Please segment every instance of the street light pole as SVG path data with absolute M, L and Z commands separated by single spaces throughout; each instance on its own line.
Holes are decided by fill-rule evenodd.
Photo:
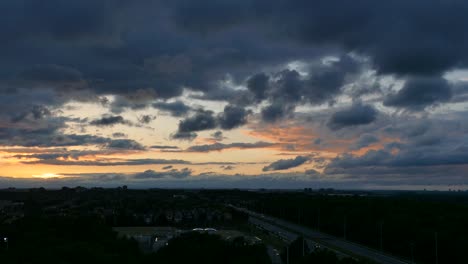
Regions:
M 299 207 L 298 210 L 298 224 L 301 224 L 301 211 Z
M 435 232 L 435 253 L 436 261 L 435 259 L 436 264 L 438 264 L 438 234 L 439 233 Z
M 343 229 L 343 237 L 345 241 L 346 239 L 346 231 L 347 219 L 345 214 L 344 218 Z

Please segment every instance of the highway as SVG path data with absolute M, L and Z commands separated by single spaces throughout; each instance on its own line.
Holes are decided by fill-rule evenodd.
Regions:
M 263 229 L 280 238 L 288 243 L 290 243 L 297 239 L 299 236 L 298 234 L 287 230 L 283 228 L 265 221 L 253 216 L 249 216 L 249 222 L 254 225 Z M 339 258 L 348 257 L 353 257 L 343 253 L 327 246 L 322 243 L 316 241 L 309 238 L 305 237 L 305 242 L 308 246 L 309 250 L 314 250 L 317 248 L 314 246 L 319 246 L 319 248 L 325 248 L 335 252 Z
M 267 246 L 267 250 L 268 254 L 269 255 L 272 262 L 272 264 L 282 264 L 282 260 L 281 259 L 278 251 L 271 246 Z
M 342 256 L 351 253 L 357 256 L 364 257 L 378 263 L 387 264 L 408 264 L 411 262 L 404 261 L 392 256 L 380 252 L 355 243 L 350 242 L 315 230 L 273 217 L 264 215 L 242 208 L 235 207 L 231 205 L 229 205 L 237 210 L 247 213 L 250 217 L 250 222 L 261 227 L 270 232 L 281 235 L 285 240 L 290 241 L 294 240 L 300 234 L 304 236 L 309 243 L 315 243 L 332 250 Z

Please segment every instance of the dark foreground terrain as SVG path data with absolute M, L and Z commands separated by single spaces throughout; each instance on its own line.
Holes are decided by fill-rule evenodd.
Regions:
M 281 219 L 289 223 L 330 235 L 337 241 L 349 241 L 367 247 L 378 254 L 383 253 L 405 263 L 468 263 L 468 259 L 465 255 L 468 249 L 468 195 L 464 192 L 347 192 L 331 190 L 278 191 L 202 190 L 133 190 L 123 187 L 114 189 L 65 188 L 58 190 L 30 189 L 26 190 L 8 189 L 0 191 L 0 249 L 1 263 L 286 263 L 375 263 L 354 252 L 327 243 L 327 238 L 303 237 L 283 224 L 281 231 L 268 227 L 277 225 L 271 219 Z M 247 211 L 257 213 L 260 220 L 255 220 Z M 258 225 L 257 221 L 263 221 L 264 226 Z

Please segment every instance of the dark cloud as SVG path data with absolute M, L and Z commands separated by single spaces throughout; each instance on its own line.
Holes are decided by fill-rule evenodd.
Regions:
M 247 121 L 247 117 L 250 112 L 241 107 L 231 105 L 227 105 L 224 109 L 224 111 L 217 116 L 214 116 L 214 112 L 212 111 L 200 109 L 196 110 L 195 114 L 180 121 L 179 123 L 178 130 L 172 137 L 176 139 L 191 139 L 197 136 L 194 132 L 213 129 L 219 127 L 227 130 L 235 128 L 245 124 Z
M 321 173 L 313 169 L 309 169 L 305 171 L 305 174 L 309 176 L 320 176 L 321 174 Z
M 118 132 L 116 132 L 112 134 L 113 137 L 118 138 L 125 138 L 128 136 L 124 133 Z
M 266 94 L 269 104 L 261 110 L 262 119 L 267 122 L 274 122 L 281 119 L 292 116 L 297 106 L 303 104 L 319 105 L 333 102 L 334 98 L 342 92 L 342 87 L 347 83 L 346 78 L 360 71 L 362 67 L 360 62 L 349 56 L 344 55 L 328 63 L 321 62 L 310 66 L 307 76 L 303 76 L 297 70 L 283 70 L 274 75 L 275 81 L 263 85 L 267 86 L 262 93 Z M 252 80 L 248 79 L 247 85 Z M 260 78 L 255 76 L 251 78 Z
M 242 68 L 247 57 L 245 53 L 252 49 L 253 55 L 259 44 L 252 45 L 259 40 L 246 40 L 245 47 L 240 50 L 230 40 L 237 37 L 220 38 L 214 37 L 208 42 L 194 35 L 176 29 L 170 15 L 170 9 L 162 8 L 163 2 L 108 3 L 104 1 L 83 1 L 79 4 L 63 5 L 55 1 L 47 8 L 34 4 L 30 0 L 20 5 L 9 0 L 1 9 L 2 24 L 15 26 L 0 27 L 0 32 L 4 36 L 9 36 L 9 42 L 4 44 L 10 52 L 3 52 L 5 63 L 15 62 L 3 76 L 24 76 L 25 80 L 46 81 L 51 80 L 50 76 L 59 80 L 84 80 L 91 84 L 88 88 L 99 94 L 131 95 L 138 89 L 144 88 L 151 90 L 160 98 L 170 98 L 181 95 L 184 86 L 199 91 L 212 90 L 218 80 L 222 79 L 232 66 L 238 71 L 249 71 Z M 254 59 L 252 67 L 261 64 L 261 57 L 269 60 L 270 51 Z M 28 65 L 39 65 L 45 69 L 30 71 Z
M 212 139 L 216 141 L 221 141 L 225 139 L 224 135 L 223 137 L 223 132 L 221 131 L 217 131 L 212 134 L 211 135 Z
M 144 86 L 153 91 L 161 98 L 170 98 L 180 95 L 185 87 L 204 92 L 216 92 L 216 83 L 229 73 L 235 81 L 247 79 L 252 73 L 265 66 L 282 64 L 296 60 L 353 52 L 369 58 L 375 68 L 382 73 L 396 73 L 404 76 L 414 74 L 434 74 L 465 65 L 468 57 L 464 48 L 468 41 L 463 35 L 466 22 L 464 15 L 468 5 L 462 2 L 448 3 L 437 1 L 394 1 L 380 5 L 369 0 L 345 4 L 339 13 L 335 8 L 339 1 L 319 2 L 302 1 L 291 3 L 286 1 L 242 0 L 232 4 L 228 1 L 209 1 L 201 3 L 190 3 L 186 1 L 137 1 L 130 3 L 86 0 L 67 5 L 55 0 L 41 6 L 29 0 L 20 2 L 9 0 L 2 2 L 1 24 L 0 33 L 9 41 L 2 44 L 5 65 L 14 64 L 1 74 L 5 76 L 22 76 L 26 79 L 43 80 L 88 80 L 97 94 L 130 94 Z M 326 91 L 333 93 L 337 90 L 343 77 L 334 70 L 310 78 L 311 87 L 320 82 L 333 88 L 314 91 L 308 97 L 321 101 L 330 96 Z M 249 88 L 258 98 L 264 97 L 265 76 L 255 83 L 252 76 Z M 42 65 L 43 70 L 29 70 L 29 65 Z M 346 63 L 336 67 L 343 69 L 353 64 Z M 383 28 L 388 28 L 385 33 L 381 34 Z
M 130 166 L 153 165 L 169 165 L 163 167 L 164 170 L 171 169 L 175 165 L 192 165 L 196 166 L 217 165 L 227 166 L 237 164 L 230 162 L 202 162 L 196 163 L 179 159 L 154 159 L 150 158 L 140 159 L 125 159 L 109 157 L 105 157 L 114 154 L 130 153 L 134 149 L 104 149 L 95 151 L 89 150 L 77 151 L 79 150 L 70 150 L 65 148 L 63 149 L 47 150 L 47 152 L 23 154 L 18 154 L 11 156 L 20 160 L 24 164 L 43 164 L 59 166 Z M 94 157 L 91 161 L 87 159 L 88 155 Z
M 249 3 L 242 1 L 237 2 L 225 1 L 210 1 L 199 4 L 192 3 L 189 1 L 182 1 L 178 3 L 175 15 L 175 20 L 178 26 L 188 31 L 203 32 L 214 32 L 225 29 L 238 23 L 242 23 L 243 20 L 254 14 L 253 10 L 249 10 Z
M 191 152 L 202 152 L 221 151 L 227 149 L 247 149 L 262 148 L 266 148 L 271 147 L 275 145 L 274 143 L 271 143 L 259 141 L 260 142 L 252 143 L 231 143 L 229 144 L 217 143 L 206 145 L 197 145 L 189 147 L 186 151 Z
M 384 164 L 387 160 L 391 159 L 392 155 L 388 152 L 381 150 L 371 150 L 361 157 L 359 157 L 349 154 L 344 154 L 332 160 L 332 162 L 328 168 L 332 168 L 336 167 L 343 168 L 348 168 L 362 166 L 379 166 Z
M 190 98 L 201 100 L 221 101 L 225 102 L 226 101 L 233 105 L 246 107 L 251 105 L 257 102 L 254 96 L 250 91 L 243 89 L 237 89 L 229 87 L 220 86 L 215 89 L 210 90 L 205 92 L 201 95 L 197 94 L 191 95 Z
M 143 115 L 138 118 L 138 119 L 140 123 L 144 124 L 148 124 L 150 123 L 157 118 L 156 116 L 148 115 Z
M 465 171 L 467 167 L 456 167 L 438 166 L 423 168 L 405 168 L 408 174 L 400 174 L 398 169 L 377 168 L 370 170 L 346 169 L 346 171 L 352 170 L 352 174 L 342 174 L 343 171 L 336 171 L 339 175 L 333 174 L 309 173 L 274 173 L 255 175 L 244 175 L 240 174 L 228 175 L 212 173 L 208 174 L 199 174 L 194 177 L 177 178 L 169 176 L 161 177 L 136 179 L 134 176 L 141 173 L 124 174 L 120 173 L 96 173 L 74 174 L 62 174 L 63 178 L 54 178 L 46 180 L 35 178 L 20 178 L 0 177 L 0 186 L 8 187 L 13 186 L 20 188 L 42 187 L 51 188 L 60 188 L 64 186 L 74 187 L 79 186 L 94 187 L 98 186 L 105 187 L 118 187 L 124 184 L 134 188 L 146 189 L 150 187 L 165 188 L 244 188 L 303 189 L 305 185 L 317 188 L 358 189 L 389 189 L 393 190 L 397 187 L 401 189 L 424 189 L 447 188 L 447 179 L 451 186 L 462 188 L 466 185 Z
M 269 171 L 286 170 L 292 168 L 297 167 L 303 164 L 309 160 L 309 158 L 305 156 L 297 156 L 296 158 L 292 159 L 282 159 L 272 163 L 269 165 L 264 167 L 262 171 Z
M 109 138 L 86 134 L 64 134 L 59 131 L 64 125 L 60 123 L 53 123 L 49 120 L 48 127 L 39 126 L 35 127 L 23 128 L 13 126 L 8 128 L 0 128 L 0 144 L 4 146 L 13 146 L 36 147 L 78 146 L 97 145 L 109 144 L 110 140 Z
M 438 73 L 461 64 L 466 64 L 467 56 L 463 49 L 467 41 L 462 32 L 467 21 L 463 14 L 468 8 L 468 4 L 463 2 L 423 1 L 415 1 L 409 2 L 401 0 L 393 1 L 382 4 L 369 0 L 344 4 L 339 1 L 296 1 L 258 1 L 236 1 L 236 5 L 215 4 L 219 1 L 204 2 L 203 6 L 211 7 L 197 9 L 198 4 L 192 4 L 190 9 L 185 4 L 176 9 L 176 20 L 181 27 L 189 31 L 204 32 L 224 30 L 245 24 L 255 24 L 267 27 L 281 37 L 292 39 L 313 45 L 317 44 L 338 46 L 349 51 L 358 51 L 372 58 L 372 62 L 380 72 L 404 74 L 429 74 Z M 237 16 L 227 15 L 228 7 L 236 11 Z M 387 28 L 386 34 L 381 34 L 383 28 Z M 342 11 L 336 12 L 337 4 Z M 442 21 L 434 18 L 443 18 Z
M 74 150 L 66 148 L 50 148 L 46 149 L 37 149 L 32 151 L 29 149 L 24 149 L 16 150 L 16 153 L 19 152 L 23 154 L 17 154 L 13 156 L 19 159 L 29 159 L 48 160 L 63 159 L 78 160 L 81 158 L 88 156 L 104 155 L 108 155 L 116 153 L 122 153 L 122 151 L 114 151 L 106 149 L 94 150 Z
M 397 144 L 387 144 L 384 149 L 374 150 L 367 151 L 364 155 L 360 156 L 349 154 L 344 154 L 332 160 L 328 167 L 331 169 L 361 168 L 378 167 L 393 168 L 416 167 L 446 166 L 453 165 L 463 165 L 467 164 L 468 148 L 460 139 L 453 139 L 446 137 L 439 137 L 432 131 L 427 134 L 409 139 L 405 142 L 401 142 Z M 400 173 L 405 174 L 403 168 Z M 396 149 L 399 151 L 391 151 Z
M 258 73 L 258 74 L 251 76 L 247 81 L 247 86 L 248 90 L 252 92 L 257 100 L 257 101 L 261 101 L 266 98 L 266 93 L 269 88 L 269 76 L 264 73 Z
M 144 150 L 145 148 L 136 141 L 128 139 L 113 139 L 94 135 L 84 134 L 63 134 L 59 129 L 62 127 L 53 127 L 51 126 L 47 128 L 21 129 L 15 128 L 0 128 L 0 144 L 4 146 L 44 147 L 86 146 L 97 145 L 105 148 L 116 149 L 139 150 Z
M 54 178 L 46 180 L 35 178 L 22 178 L 0 177 L 0 186 L 22 188 L 41 187 L 57 189 L 64 186 L 73 187 L 79 186 L 92 187 L 104 187 L 115 188 L 125 184 L 132 188 L 145 189 L 150 187 L 165 188 L 193 188 L 216 189 L 245 188 L 245 189 L 260 188 L 283 189 L 303 189 L 305 185 L 317 188 L 355 189 L 386 189 L 393 190 L 397 187 L 404 189 L 425 189 L 446 188 L 448 184 L 444 181 L 449 178 L 452 186 L 462 188 L 466 185 L 462 169 L 442 167 L 415 171 L 411 168 L 411 176 L 391 174 L 391 179 L 384 177 L 375 177 L 374 170 L 370 175 L 368 170 L 354 176 L 342 176 L 338 179 L 332 175 L 325 177 L 321 174 L 287 173 L 274 173 L 255 175 L 228 175 L 212 173 L 208 174 L 200 174 L 195 177 L 176 178 L 168 176 L 151 178 L 152 177 L 136 179 L 134 176 L 141 173 L 132 174 L 108 173 L 64 174 L 62 178 Z M 451 176 L 443 177 L 447 174 Z
M 233 170 L 235 167 L 231 165 L 228 165 L 224 166 L 224 165 L 219 168 L 222 168 L 224 170 Z
M 115 149 L 134 150 L 144 150 L 146 149 L 144 146 L 137 142 L 133 140 L 127 139 L 115 139 L 113 140 L 112 140 L 106 144 L 106 147 L 110 149 Z
M 295 70 L 285 70 L 279 73 L 278 72 L 279 79 L 278 79 L 270 92 L 273 98 L 281 98 L 286 101 L 291 102 L 296 102 L 300 101 L 302 96 L 302 92 L 304 88 L 304 83 L 302 82 L 300 74 Z
M 50 160 L 55 160 L 59 158 L 67 159 L 68 158 L 71 156 L 71 153 L 42 153 L 40 154 L 32 154 L 26 155 L 22 154 L 14 155 L 13 157 L 20 159 L 25 159 L 23 158 L 31 159 Z M 77 157 L 81 156 L 80 154 L 79 156 L 75 156 Z
M 189 177 L 192 173 L 191 169 L 185 168 L 180 170 L 174 169 L 168 170 L 170 171 L 159 172 L 152 170 L 148 170 L 138 174 L 135 174 L 133 177 L 136 179 L 151 179 L 172 178 L 184 178 Z
M 342 156 L 342 164 L 364 164 L 352 168 L 372 167 L 387 175 L 404 175 L 402 164 L 410 168 L 432 163 L 441 166 L 463 166 L 467 129 L 463 106 L 447 107 L 449 115 L 441 111 L 416 113 L 444 103 L 462 103 L 468 100 L 466 84 L 450 82 L 446 74 L 453 70 L 466 68 L 468 64 L 468 39 L 466 35 L 468 3 L 463 1 L 405 0 L 378 2 L 370 0 L 356 1 L 286 1 L 280 0 L 130 1 L 85 0 L 67 3 L 57 0 L 45 2 L 6 0 L 0 2 L 0 57 L 0 145 L 44 148 L 76 146 L 93 147 L 107 151 L 140 151 L 146 148 L 136 141 L 86 134 L 86 125 L 132 124 L 119 115 L 125 111 L 143 110 L 151 107 L 182 119 L 172 138 L 193 140 L 197 132 L 215 129 L 231 129 L 244 125 L 250 109 L 260 109 L 260 117 L 265 123 L 293 117 L 299 118 L 298 106 L 339 105 L 351 96 L 355 103 L 349 108 L 339 109 L 325 122 L 326 109 L 318 120 L 306 119 L 309 123 L 327 125 L 332 131 L 315 126 L 313 132 L 327 144 L 320 144 L 320 149 L 332 146 L 337 133 L 345 140 L 358 139 L 349 146 L 351 150 L 362 148 L 388 136 L 392 141 L 381 150 L 360 157 Z M 114 114 L 98 119 L 79 119 L 60 115 L 69 102 L 101 104 Z M 193 109 L 179 100 L 182 95 L 194 99 L 222 101 L 228 105 L 221 113 Z M 372 106 L 381 104 L 407 111 L 396 111 L 393 116 L 380 113 Z M 72 155 L 61 153 L 47 153 L 37 159 L 73 159 Z M 205 145 L 205 149 L 223 149 L 231 144 Z M 145 124 L 152 120 L 149 115 L 139 119 Z M 110 174 L 101 177 L 112 179 L 122 176 Z M 340 169 L 336 159 L 329 168 Z M 405 83 L 399 91 L 394 90 L 400 82 Z M 288 149 L 294 150 L 295 146 L 287 142 Z M 362 79 L 372 79 L 369 86 Z
M 177 140 L 184 140 L 191 141 L 197 137 L 198 135 L 197 133 L 191 132 L 182 132 L 178 131 L 172 134 L 171 133 L 171 138 Z
M 355 74 L 361 70 L 362 70 L 362 63 L 351 57 L 344 54 L 343 56 L 339 57 L 337 61 L 334 61 L 327 65 L 318 67 L 316 66 L 311 69 L 309 78 L 305 82 L 306 86 L 303 93 L 304 97 L 312 104 L 320 104 L 331 101 L 336 95 L 340 94 L 343 86 L 346 82 L 346 77 Z
M 11 118 L 12 123 L 13 122 L 17 122 L 22 121 L 26 119 L 32 119 L 36 120 L 41 119 L 52 114 L 50 110 L 46 107 L 41 105 L 33 105 L 30 110 L 21 112 L 21 113 Z
M 453 83 L 451 83 L 452 97 L 450 102 L 457 103 L 464 102 L 468 101 L 468 82 L 466 81 L 457 81 Z
M 108 107 L 112 113 L 118 114 L 128 110 L 142 110 L 148 107 L 148 103 L 153 100 L 155 95 L 153 91 L 145 89 L 147 90 L 140 90 L 134 91 L 134 93 L 123 96 L 116 96 L 115 98 L 111 103 L 105 102 L 104 105 Z
M 23 164 L 43 164 L 61 166 L 133 166 L 150 165 L 173 164 L 190 164 L 190 162 L 182 160 L 151 159 L 145 159 L 111 160 L 107 159 L 87 160 L 70 160 L 58 159 L 63 156 L 57 155 L 51 155 L 29 155 L 32 157 L 37 158 L 42 157 L 42 159 L 35 161 L 24 161 Z
M 78 70 L 71 68 L 63 66 L 51 64 L 49 65 L 37 65 L 27 69 L 21 72 L 18 77 L 22 80 L 40 83 L 72 83 L 79 82 L 83 80 L 83 76 Z
M 191 108 L 185 104 L 181 101 L 176 101 L 174 102 L 157 102 L 151 105 L 153 106 L 153 107 L 162 111 L 168 112 L 173 116 L 178 117 L 187 115 Z
M 301 80 L 298 72 L 294 70 L 284 70 L 278 74 L 280 78 L 272 86 L 269 92 L 269 99 L 271 103 L 267 106 L 262 109 L 261 114 L 263 120 L 267 122 L 274 122 L 280 119 L 284 118 L 288 116 L 292 116 L 296 106 L 302 98 L 302 93 L 304 85 L 303 81 Z
M 221 128 L 227 130 L 235 128 L 243 125 L 247 123 L 247 117 L 250 111 L 246 111 L 244 108 L 236 106 L 231 105 L 227 105 L 222 113 L 219 114 L 218 119 L 218 123 Z
M 362 134 L 356 142 L 351 146 L 350 145 L 350 150 L 358 150 L 362 148 L 366 147 L 374 143 L 375 143 L 379 142 L 379 138 L 374 135 L 370 134 Z
M 60 1 L 53 0 L 47 3 L 39 4 L 34 1 L 21 1 L 23 2 L 11 1 L 5 1 L 1 3 L 4 22 L 12 23 L 10 27 L 5 26 L 0 29 L 3 33 L 7 33 L 11 37 L 20 38 L 45 36 L 59 41 L 64 40 L 75 41 L 84 38 L 90 38 L 95 37 L 112 32 L 111 13 L 110 7 L 105 0 L 92 1 L 88 0 L 81 1 L 76 3 L 66 4 Z M 15 17 L 22 13 L 25 17 Z
M 150 148 L 155 149 L 163 149 L 163 150 L 165 149 L 176 150 L 180 148 L 176 146 L 162 145 L 152 145 L 154 146 L 150 146 Z
M 281 100 L 276 100 L 276 101 L 269 105 L 265 107 L 261 110 L 261 116 L 263 121 L 268 122 L 273 122 L 277 121 L 286 117 L 290 117 L 292 116 L 295 109 L 295 105 L 292 105 L 286 102 L 282 102 Z
M 103 117 L 93 120 L 89 123 L 90 125 L 99 126 L 112 126 L 118 124 L 122 124 L 126 125 L 130 124 L 129 121 L 125 120 L 122 116 L 103 116 Z
M 0 31 L 14 32 L 9 43 L 29 43 L 29 49 L 21 45 L 5 54 L 5 63 L 12 64 L 3 76 L 18 76 L 19 80 L 30 82 L 41 82 L 43 87 L 49 87 L 51 83 L 60 83 L 60 88 L 73 89 L 80 93 L 85 92 L 95 96 L 104 95 L 115 95 L 115 99 L 109 105 L 112 112 L 119 113 L 127 109 L 142 109 L 151 104 L 151 99 L 159 98 L 164 99 L 171 98 L 181 95 L 184 88 L 202 92 L 207 98 L 217 93 L 226 98 L 226 94 L 220 82 L 228 74 L 233 78 L 233 82 L 240 84 L 261 67 L 280 64 L 296 59 L 308 59 L 322 56 L 316 48 L 299 45 L 289 45 L 282 42 L 272 43 L 254 29 L 236 32 L 225 32 L 219 35 L 211 35 L 208 39 L 176 28 L 178 15 L 172 16 L 167 14 L 178 14 L 178 2 L 161 8 L 165 3 L 148 2 L 104 4 L 87 1 L 72 6 L 79 9 L 73 12 L 69 7 L 57 3 L 52 10 L 37 8 L 43 11 L 44 21 L 37 23 L 32 16 L 25 16 L 22 12 L 35 9 L 30 6 L 36 6 L 28 1 L 24 6 L 13 3 L 4 5 L 3 11 L 9 10 L 4 16 L 6 24 L 15 25 L 14 30 L 3 26 Z M 185 115 L 189 109 L 178 101 L 169 103 L 163 101 L 154 103 L 154 107 L 167 111 L 177 116 Z M 237 105 L 253 102 L 247 90 L 233 92 L 236 98 L 229 99 Z M 59 21 L 64 30 L 57 30 L 53 17 L 60 17 Z M 261 80 L 249 85 L 260 96 L 258 91 Z M 145 96 L 139 96 L 144 89 Z M 70 17 L 61 17 L 66 13 Z M 27 36 L 28 42 L 22 41 Z M 25 17 L 18 21 L 17 17 Z
M 416 121 L 404 127 L 405 128 L 399 127 L 397 129 L 401 130 L 402 135 L 407 138 L 414 138 L 422 136 L 428 132 L 429 132 L 432 127 L 431 121 L 429 120 L 414 120 Z
M 199 109 L 193 116 L 187 118 L 180 121 L 179 124 L 178 128 L 178 132 L 185 133 L 195 132 L 205 130 L 213 129 L 216 127 L 217 123 L 212 111 L 204 110 Z
M 377 117 L 378 112 L 372 106 L 359 103 L 355 103 L 350 107 L 346 109 L 335 112 L 330 118 L 327 125 L 330 129 L 335 130 L 341 129 L 346 127 L 364 125 L 369 124 L 375 121 Z
M 450 85 L 445 79 L 436 77 L 431 78 L 427 77 L 415 77 L 407 80 L 405 84 L 397 93 L 391 94 L 383 101 L 384 105 L 388 106 L 406 108 L 412 110 L 422 110 L 427 107 L 436 104 L 449 101 L 452 96 L 452 91 Z
M 48 116 L 51 115 L 51 111 L 46 107 L 42 106 L 33 106 L 31 112 L 32 115 L 35 120 L 40 119 L 44 117 L 44 116 Z

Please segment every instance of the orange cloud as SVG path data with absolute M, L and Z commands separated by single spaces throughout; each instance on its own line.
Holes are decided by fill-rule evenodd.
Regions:
M 319 134 L 315 133 L 312 127 L 285 124 L 283 125 L 265 125 L 252 127 L 252 130 L 245 130 L 244 133 L 250 136 L 271 142 L 278 143 L 279 150 L 293 152 L 318 152 L 341 153 L 346 151 L 348 145 L 352 143 L 352 140 L 344 139 L 327 139 L 327 146 L 320 146 L 313 143 L 317 139 L 322 137 Z

